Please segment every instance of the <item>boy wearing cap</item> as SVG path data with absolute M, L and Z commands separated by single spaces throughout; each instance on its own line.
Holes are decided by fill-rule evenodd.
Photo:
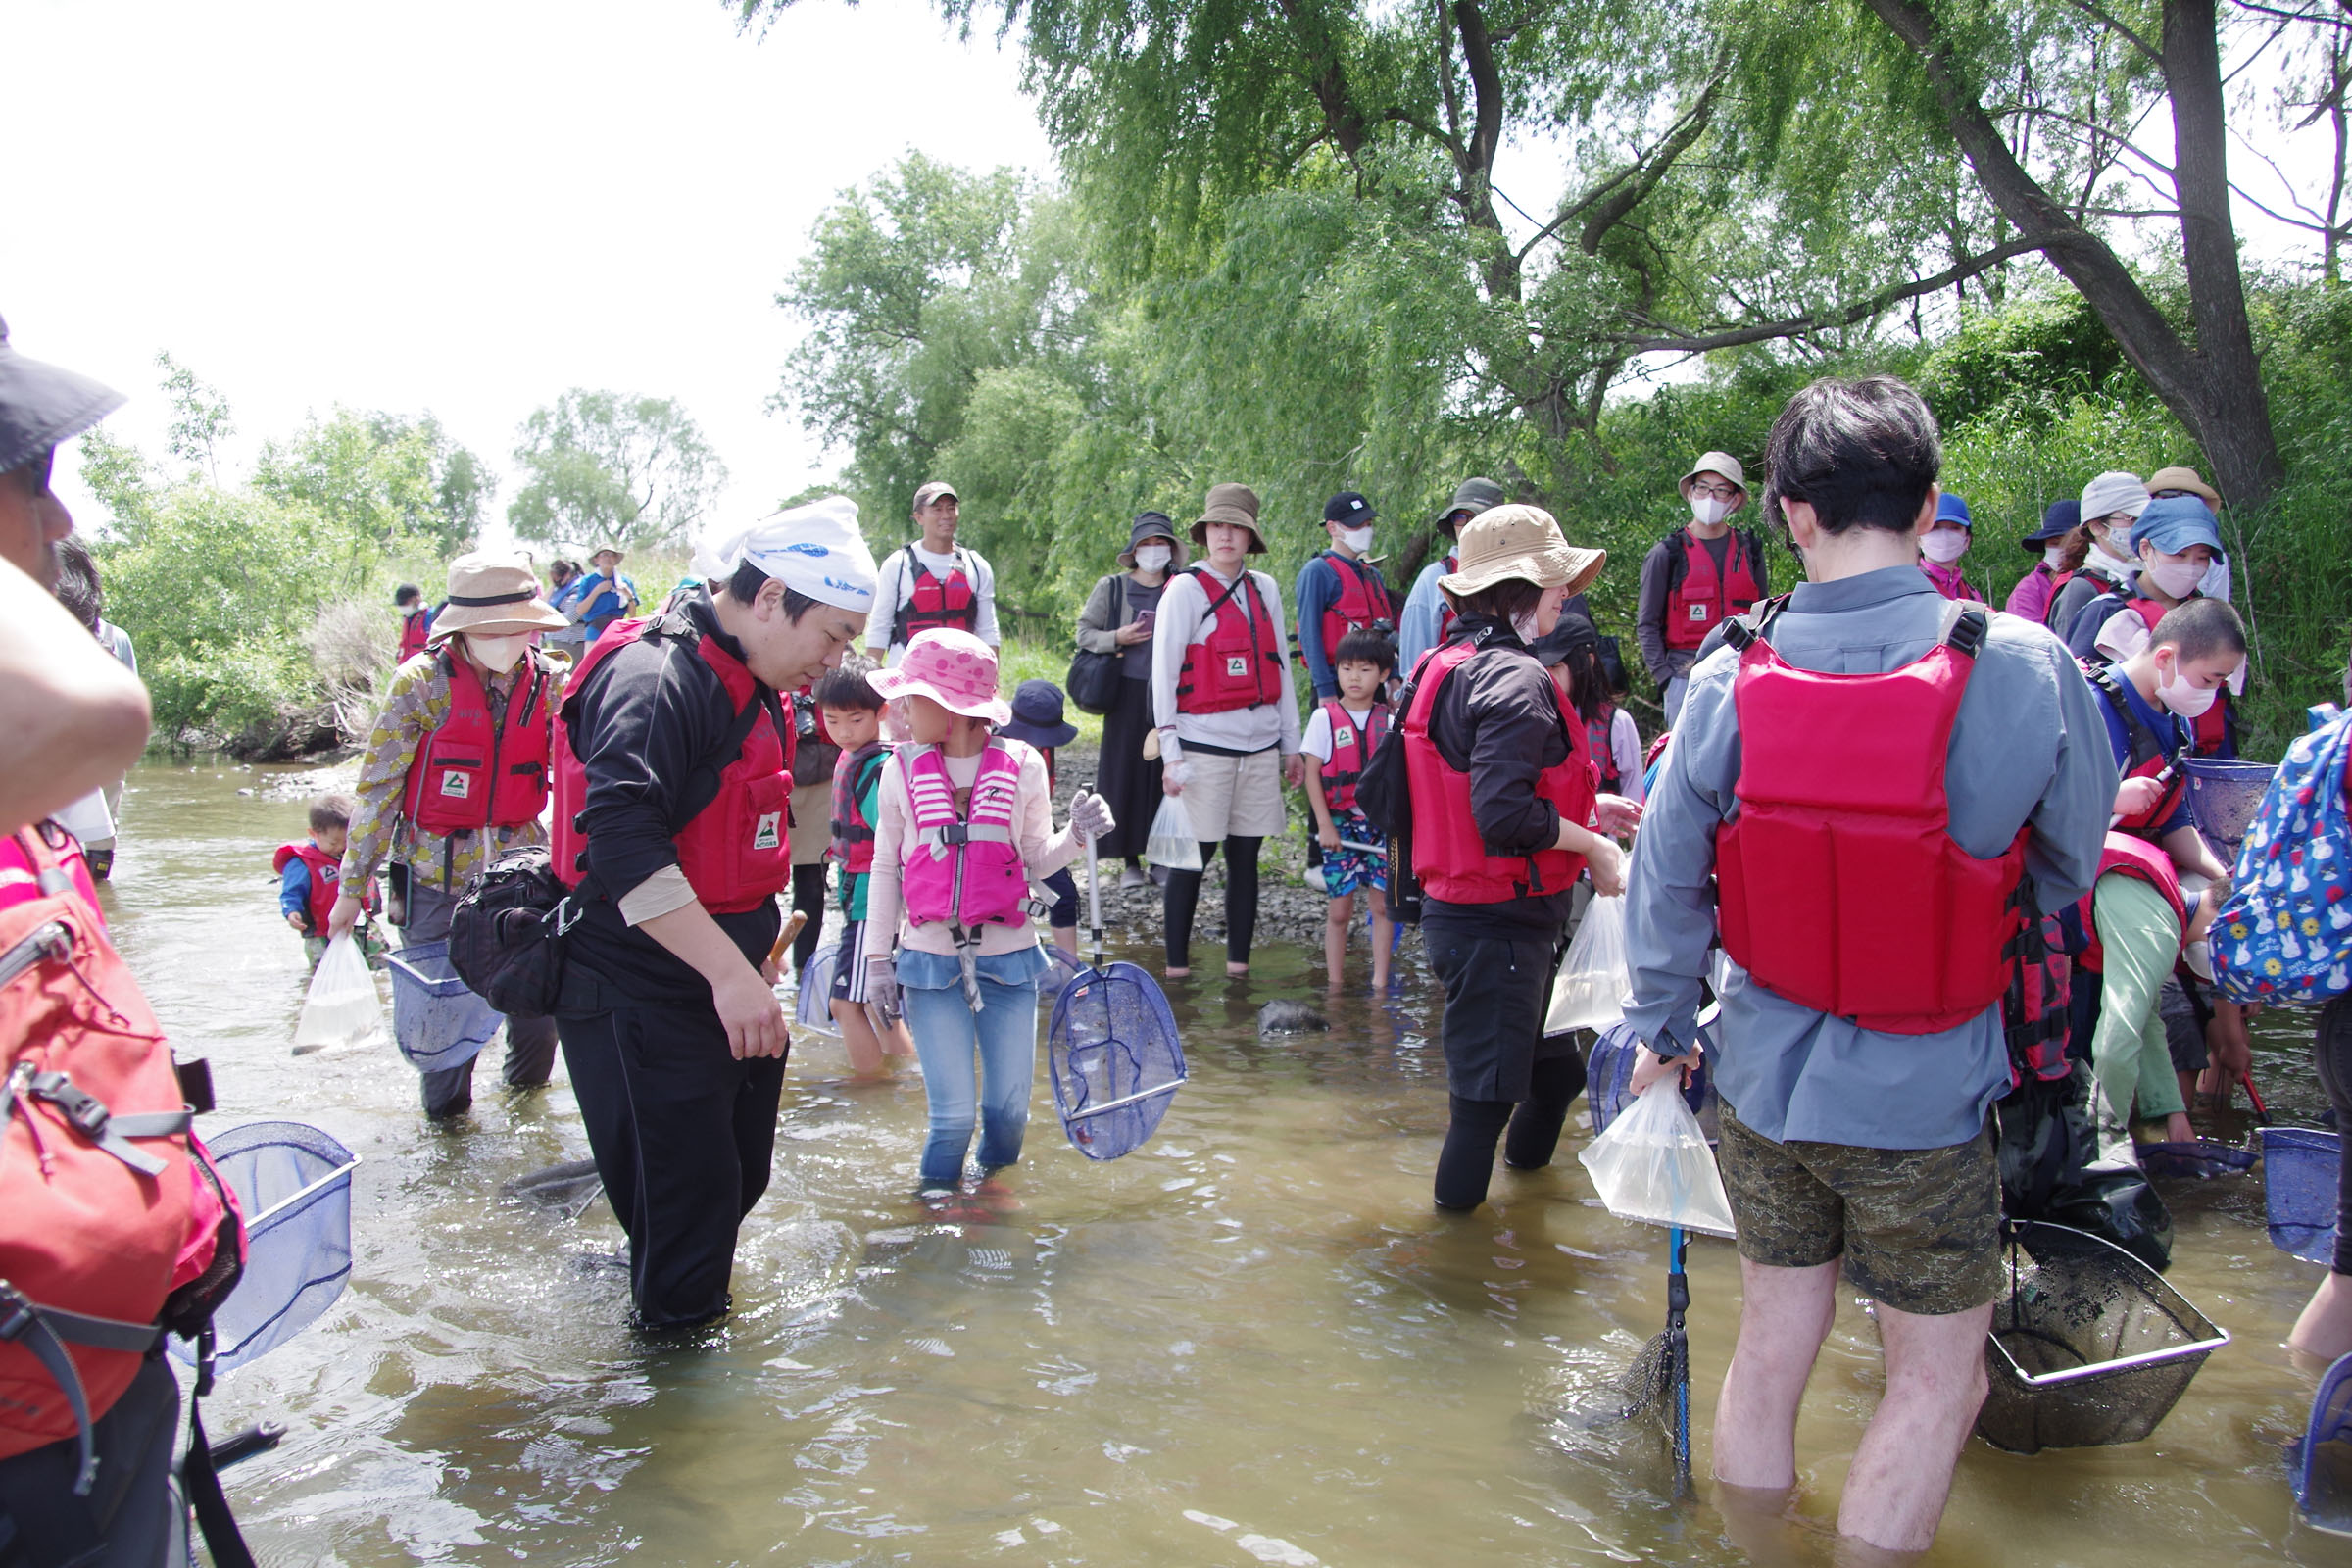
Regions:
M 1246 485 L 1229 483 L 1212 486 L 1191 538 L 1206 549 L 1206 559 L 1172 578 L 1162 598 L 1153 633 L 1152 695 L 1163 767 L 1163 793 L 1182 798 L 1204 866 L 1222 845 L 1226 853 L 1227 974 L 1247 974 L 1256 919 L 1258 851 L 1263 838 L 1281 832 L 1287 817 L 1281 789 L 1302 783 L 1299 722 L 1285 646 L 1282 601 L 1270 574 L 1245 568 L 1246 556 L 1264 552 L 1256 495 Z M 1169 869 L 1164 894 L 1167 975 L 1190 976 L 1190 940 L 1203 870 Z
M 368 741 L 326 937 L 340 937 L 353 929 L 363 909 L 363 893 L 379 864 L 390 858 L 388 916 L 408 946 L 446 940 L 458 900 L 476 876 L 503 854 L 548 843 L 538 819 L 548 800 L 554 708 L 563 686 L 564 666 L 533 647 L 534 635 L 562 627 L 564 619 L 539 598 L 536 574 L 520 555 L 482 552 L 462 556 L 450 564 L 449 596 L 433 623 L 431 643 L 396 670 Z M 511 1089 L 536 1088 L 548 1082 L 557 1047 L 556 1025 L 549 1018 L 508 1016 L 504 1080 Z M 421 1073 L 422 1108 L 435 1120 L 463 1113 L 471 1105 L 474 1061 Z
M 1921 569 L 1945 599 L 1983 602 L 1983 596 L 1967 582 L 1958 564 L 1972 543 L 1973 521 L 1967 503 L 1958 495 L 1946 492 L 1940 496 L 1934 524 L 1921 538 Z
M 2082 529 L 2080 501 L 2071 497 L 2048 504 L 2040 527 L 2021 541 L 2024 549 L 2040 557 L 2031 570 L 2014 585 L 2003 607 L 2005 612 L 2038 622 L 2043 620 L 2054 595 L 2071 581 L 2088 548 L 2087 532 Z
M 648 1330 L 685 1329 L 724 1314 L 737 1228 L 768 1184 L 788 1041 L 770 952 L 782 923 L 776 897 L 791 881 L 788 806 L 793 728 L 776 696 L 817 679 L 848 652 L 870 611 L 875 571 L 848 499 L 831 497 L 704 540 L 693 563 L 702 582 L 675 595 L 670 610 L 598 639 L 564 694 L 559 730 L 552 869 L 572 893 L 559 1023 L 566 1061 L 601 1177 L 629 1242 L 634 1322 Z
M 2065 640 L 2081 610 L 2101 594 L 2119 585 L 2128 585 L 2136 570 L 2135 554 L 2129 540 L 2130 530 L 2149 503 L 2148 491 L 2136 475 L 2118 470 L 2100 474 L 2086 485 L 2080 499 L 2081 521 L 2088 541 L 2081 571 L 2053 594 L 2042 623 Z
M 1436 526 L 1449 544 L 1444 556 L 1424 565 L 1410 590 L 1399 621 L 1398 669 L 1409 676 L 1423 656 L 1437 646 L 1454 617 L 1453 609 L 1439 588 L 1439 579 L 1456 570 L 1457 561 L 1452 546 L 1461 526 L 1482 513 L 1504 503 L 1502 488 L 1492 479 L 1472 476 L 1459 483 L 1447 508 L 1436 518 Z
M 921 537 L 884 559 L 879 567 L 874 607 L 865 635 L 868 656 L 885 667 L 896 663 L 912 638 L 923 630 L 942 627 L 970 631 L 993 649 L 1001 644 L 994 595 L 993 567 L 978 552 L 956 545 L 960 501 L 951 484 L 931 480 L 915 491 L 911 515 Z
M 1324 516 L 1329 545 L 1308 559 L 1296 579 L 1297 641 L 1315 700 L 1330 700 L 1340 695 L 1334 656 L 1340 640 L 1352 630 L 1374 630 L 1385 634 L 1391 629 L 1395 613 L 1382 570 L 1366 559 L 1372 545 L 1377 514 L 1362 494 L 1346 490 L 1327 501 Z
M 1661 694 L 1666 727 L 1675 727 L 1685 697 L 1688 673 L 1712 629 L 1769 594 L 1769 574 L 1758 537 L 1750 530 L 1735 530 L 1728 520 L 1748 503 L 1742 465 L 1728 453 L 1704 453 L 1677 484 L 1692 519 L 1655 544 L 1643 559 L 1639 583 L 1637 644 Z
M 1713 1475 L 1738 1488 L 1785 1492 L 1795 1486 L 1794 1428 L 1804 1388 L 1835 1314 L 1841 1267 L 1877 1304 L 1886 1389 L 1855 1451 L 1840 1500 L 1838 1530 L 1886 1550 L 1919 1552 L 1933 1541 L 1955 1462 L 1984 1395 L 1984 1347 L 2000 1279 L 1998 1181 L 1986 1114 L 2012 1083 L 2000 1003 L 2006 906 L 2026 877 L 2045 909 L 2070 904 L 2091 886 L 2117 782 L 2092 695 L 2059 642 L 2040 627 L 1943 599 L 1918 568 L 1918 541 L 1935 520 L 1941 443 L 1925 401 L 1893 377 L 1816 381 L 1781 411 L 1767 449 L 1772 498 L 1805 563 L 1806 580 L 1768 613 L 1741 620 L 1693 667 L 1676 743 L 1666 750 L 1633 857 L 1626 915 L 1633 995 L 1625 1015 L 1645 1044 L 1632 1081 L 1638 1093 L 1695 1055 L 1695 1016 L 1717 933 L 1734 960 L 1710 1069 L 1722 1102 L 1720 1163 L 1738 1226 L 1743 1295 L 1738 1345 L 1715 1418 Z

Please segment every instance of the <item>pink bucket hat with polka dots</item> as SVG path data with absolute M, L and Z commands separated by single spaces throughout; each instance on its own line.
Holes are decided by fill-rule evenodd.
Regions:
M 1010 706 L 999 696 L 998 659 L 995 650 L 969 631 L 934 627 L 913 637 L 897 667 L 868 672 L 867 682 L 886 700 L 913 694 L 928 697 L 953 712 L 1002 726 L 1012 718 Z

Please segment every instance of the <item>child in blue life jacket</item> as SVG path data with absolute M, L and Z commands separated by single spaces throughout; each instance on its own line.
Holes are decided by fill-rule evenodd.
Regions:
M 1340 696 L 1319 701 L 1301 739 L 1301 752 L 1321 764 L 1305 774 L 1305 788 L 1323 855 L 1324 889 L 1329 896 L 1325 940 L 1328 987 L 1342 989 L 1344 962 L 1359 888 L 1365 893 L 1372 914 L 1372 987 L 1377 992 L 1389 987 L 1393 927 L 1387 897 L 1389 871 L 1382 838 L 1356 804 L 1357 782 L 1390 725 L 1391 712 L 1380 693 L 1395 665 L 1394 646 L 1385 634 L 1360 627 L 1342 636 L 1333 659 Z
M 866 676 L 880 697 L 904 702 L 912 738 L 882 764 L 867 908 L 866 996 L 886 1022 L 905 1016 L 923 1069 L 930 1117 L 919 1182 L 925 1195 L 944 1196 L 959 1185 L 977 1117 L 983 1174 L 1015 1162 L 1021 1152 L 1035 1073 L 1037 984 L 1047 962 L 1031 931 L 1030 880 L 1057 869 L 1115 825 L 1106 803 L 1091 792 L 1076 796 L 1067 828 L 1053 830 L 1051 790 L 1044 760 L 1029 744 L 991 733 L 1013 717 L 999 694 L 996 651 L 968 631 L 936 627 L 915 635 L 898 665 Z
M 349 795 L 329 794 L 317 797 L 308 808 L 309 832 L 306 842 L 283 845 L 273 855 L 273 870 L 280 876 L 279 905 L 283 918 L 303 940 L 307 958 L 315 966 L 326 949 L 328 917 L 339 890 L 339 870 L 356 804 Z
M 1000 736 L 1028 743 L 1039 751 L 1046 767 L 1050 792 L 1057 786 L 1055 752 L 1078 737 L 1078 727 L 1065 721 L 1062 691 L 1049 680 L 1034 679 L 1021 682 L 1011 702 L 1012 720 L 998 729 Z M 1074 965 L 1077 959 L 1078 890 L 1071 870 L 1066 866 L 1042 879 L 1042 886 L 1053 899 L 1047 919 L 1053 943 Z
M 812 693 L 828 734 L 841 751 L 832 781 L 831 845 L 827 857 L 840 865 L 839 896 L 844 921 L 831 986 L 829 1011 L 840 1027 L 854 1073 L 875 1077 L 886 1071 L 886 1057 L 908 1058 L 915 1054 L 903 1022 L 877 1032 L 868 1013 L 865 991 L 867 908 L 881 773 L 889 752 L 879 735 L 882 701 L 865 678 L 872 662 L 853 654 L 815 683 Z

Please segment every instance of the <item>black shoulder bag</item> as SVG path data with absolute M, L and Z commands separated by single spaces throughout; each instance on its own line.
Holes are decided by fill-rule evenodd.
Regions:
M 1123 675 L 1124 650 L 1105 653 L 1080 648 L 1073 655 L 1064 680 L 1065 693 L 1072 704 L 1085 712 L 1098 716 L 1107 715 L 1115 705 Z M 1116 574 L 1101 579 L 1097 592 L 1104 582 L 1114 584 L 1112 591 L 1118 610 L 1117 625 L 1122 628 L 1129 622 L 1125 616 L 1125 590 L 1115 586 Z

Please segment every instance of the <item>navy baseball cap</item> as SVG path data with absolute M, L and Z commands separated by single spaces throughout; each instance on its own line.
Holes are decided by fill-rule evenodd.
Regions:
M 5 320 L 0 318 L 0 472 L 12 469 L 92 427 L 125 401 L 122 395 L 94 380 L 23 355 L 9 345 Z
M 2072 497 L 2048 504 L 2040 527 L 2022 541 L 2024 548 L 2031 553 L 2039 554 L 2042 547 L 2071 533 L 2081 522 L 2081 505 L 2078 499 Z
M 1940 495 L 1936 515 L 1936 522 L 1955 522 L 1973 532 L 1973 519 L 1967 503 L 1958 495 L 1947 491 Z
M 1335 495 L 1328 501 L 1324 510 L 1324 521 L 1357 526 L 1372 522 L 1378 514 L 1365 497 L 1358 492 L 1347 491 Z

